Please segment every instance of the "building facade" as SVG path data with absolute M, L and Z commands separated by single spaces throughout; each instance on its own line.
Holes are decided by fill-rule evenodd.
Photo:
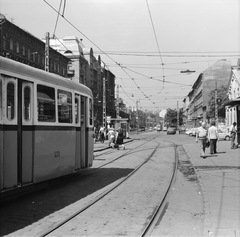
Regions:
M 228 128 L 235 122 L 237 123 L 237 141 L 239 145 L 240 143 L 240 58 L 238 61 L 238 65 L 233 67 L 232 67 L 230 79 L 228 87 L 228 97 L 230 101 L 228 105 L 228 106 L 225 107 L 226 111 L 226 124 Z
M 11 59 L 31 66 L 40 69 L 45 70 L 45 43 L 41 40 L 28 33 L 6 19 L 1 21 L 0 28 L 0 55 Z M 49 51 L 49 72 L 57 74 L 64 77 L 68 77 L 67 73 L 68 65 L 70 61 L 67 57 L 50 48 Z
M 231 65 L 230 61 L 224 60 L 220 60 L 210 67 L 208 68 L 200 74 L 195 82 L 192 87 L 192 89 L 184 100 L 184 109 L 185 107 L 184 113 L 187 118 L 186 123 L 187 127 L 195 127 L 199 126 L 199 121 L 205 121 L 209 122 L 216 117 L 209 117 L 208 115 L 210 96 L 211 91 L 215 91 L 223 86 L 227 86 L 228 85 L 231 72 Z

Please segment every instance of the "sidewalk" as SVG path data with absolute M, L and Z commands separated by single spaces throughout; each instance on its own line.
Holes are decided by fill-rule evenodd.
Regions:
M 204 207 L 203 220 L 203 229 L 202 236 L 221 236 L 232 237 L 240 236 L 240 149 L 230 149 L 230 141 L 219 141 L 217 144 L 217 154 L 213 155 L 209 154 L 211 149 L 207 148 L 206 156 L 207 155 L 206 159 L 200 158 L 200 152 L 199 145 L 195 143 L 193 144 L 187 144 L 183 146 L 188 156 L 196 171 L 201 189 L 201 193 Z

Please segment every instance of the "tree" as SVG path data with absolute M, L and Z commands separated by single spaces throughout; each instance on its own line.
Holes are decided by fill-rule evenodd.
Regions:
M 220 102 L 218 104 L 218 117 L 221 118 L 225 118 L 225 107 L 226 105 L 229 101 L 227 94 L 228 90 L 228 88 L 227 86 L 223 86 L 217 89 L 217 97 Z M 209 95 L 210 98 L 208 103 L 207 114 L 207 118 L 214 118 L 215 116 L 215 90 L 212 90 Z
M 164 120 L 165 118 L 165 123 L 166 123 L 170 126 L 176 126 L 177 124 L 177 111 L 175 108 L 174 110 L 169 108 L 168 110 L 167 108 L 167 111 Z M 179 125 L 182 125 L 183 121 L 183 110 L 179 110 Z

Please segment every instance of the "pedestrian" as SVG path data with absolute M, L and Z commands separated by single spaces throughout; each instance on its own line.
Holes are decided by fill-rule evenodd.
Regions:
M 123 133 L 123 129 L 122 128 L 118 128 L 118 130 L 116 136 L 116 141 L 118 151 L 121 146 L 124 150 L 125 148 L 125 147 L 123 143 L 124 137 Z
M 236 124 L 237 126 L 236 122 L 232 122 L 234 123 L 230 126 L 230 130 L 228 131 L 230 131 L 231 139 L 231 149 L 236 149 L 237 148 L 235 144 L 236 133 L 237 131 Z
M 109 139 L 109 148 L 110 146 L 114 147 L 115 139 L 115 132 L 113 128 L 110 128 L 108 133 L 107 134 L 107 135 Z
M 200 142 L 199 143 L 200 149 L 200 157 L 205 158 L 206 158 L 205 149 L 206 149 L 207 137 L 207 131 L 205 122 L 202 122 L 200 127 L 197 129 L 196 134 L 196 143 Z
M 219 138 L 218 132 L 215 121 L 213 121 L 212 120 L 211 125 L 208 130 L 208 139 L 210 142 L 210 153 L 212 154 L 216 154 L 217 152 L 217 142 Z
M 99 139 L 101 143 L 104 143 L 104 134 L 105 130 L 104 126 L 101 126 L 100 130 L 99 131 Z

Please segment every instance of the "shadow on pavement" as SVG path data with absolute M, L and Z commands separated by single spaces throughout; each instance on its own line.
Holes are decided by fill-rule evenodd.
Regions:
M 6 235 L 23 228 L 43 218 L 48 215 L 65 207 L 81 199 L 114 182 L 119 179 L 128 175 L 133 169 L 106 168 L 102 168 L 95 172 L 84 175 L 81 174 L 77 175 L 77 174 L 62 180 L 58 184 L 45 189 L 20 198 L 5 204 L 4 206 L 1 206 L 0 223 L 0 236 Z

